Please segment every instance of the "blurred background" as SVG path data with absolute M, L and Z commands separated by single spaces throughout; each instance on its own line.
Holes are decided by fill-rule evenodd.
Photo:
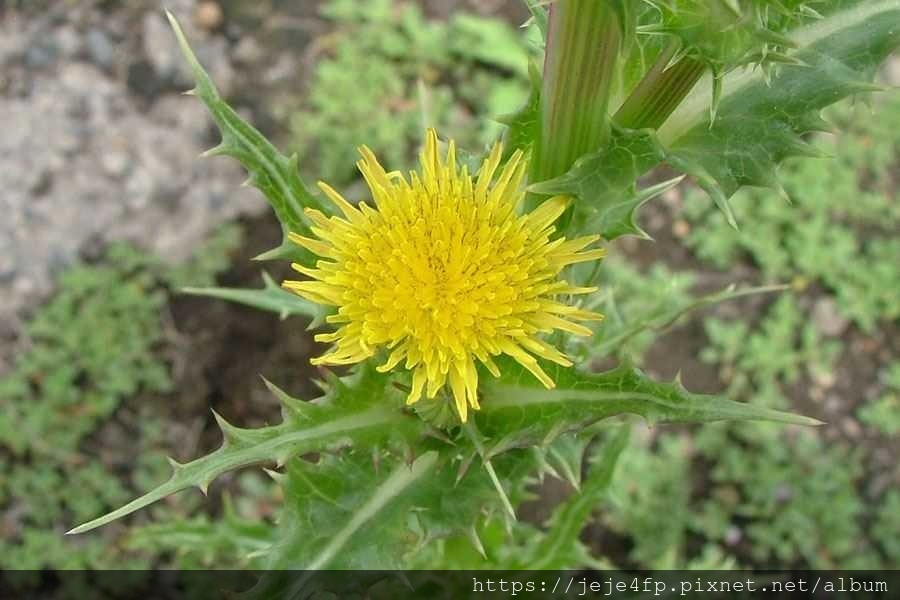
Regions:
M 0 0 L 0 441 L 0 569 L 260 566 L 279 502 L 278 491 L 259 470 L 224 476 L 212 486 L 208 500 L 191 490 L 83 537 L 64 538 L 64 531 L 130 499 L 168 476 L 167 455 L 184 462 L 218 446 L 221 438 L 209 408 L 243 427 L 278 421 L 278 407 L 258 375 L 301 397 L 314 395 L 307 358 L 317 351 L 302 322 L 177 292 L 184 285 L 260 286 L 262 267 L 278 280 L 285 266 L 248 260 L 279 243 L 280 230 L 257 191 L 241 187 L 243 170 L 228 158 L 199 159 L 218 138 L 200 102 L 182 94 L 192 83 L 159 3 L 151 0 Z M 890 92 L 865 103 L 842 103 L 825 115 L 843 133 L 815 140 L 834 158 L 787 163 L 781 173 L 793 205 L 766 191 L 742 191 L 732 202 L 742 230 L 732 231 L 707 197 L 687 183 L 645 209 L 642 224 L 657 241 L 621 240 L 612 246 L 605 270 L 618 318 L 654 315 L 729 285 L 789 284 L 787 292 L 745 298 L 697 310 L 663 331 L 631 339 L 624 354 L 660 378 L 680 372 L 688 389 L 807 414 L 828 422 L 818 430 L 753 424 L 637 428 L 607 501 L 598 506 L 583 535 L 597 555 L 627 568 L 729 567 L 900 568 L 900 237 L 900 94 Z M 519 0 L 167 0 L 223 95 L 281 148 L 299 152 L 302 172 L 311 180 L 324 179 L 356 199 L 365 192 L 354 170 L 355 146 L 365 142 L 393 169 L 411 165 L 425 125 L 477 151 L 502 130 L 490 117 L 515 111 L 527 95 L 527 57 L 536 53 Z M 549 481 L 540 492 L 546 504 L 571 492 L 562 481 Z M 900 85 L 900 60 L 893 58 L 881 74 L 885 83 Z M 546 512 L 538 505 L 526 511 L 537 523 Z

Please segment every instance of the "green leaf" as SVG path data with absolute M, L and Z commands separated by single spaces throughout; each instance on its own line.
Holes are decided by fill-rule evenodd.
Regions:
M 301 232 L 308 230 L 309 223 L 302 210 L 309 207 L 328 212 L 318 198 L 309 191 L 299 175 L 296 154 L 289 157 L 283 155 L 258 131 L 238 115 L 219 94 L 214 84 L 195 56 L 180 26 L 174 16 L 166 12 L 182 51 L 191 68 L 197 85 L 191 92 L 203 101 L 220 130 L 223 139 L 219 145 L 206 152 L 205 156 L 227 155 L 237 159 L 247 170 L 250 176 L 248 181 L 262 192 L 272 207 L 283 229 L 284 239 L 280 247 L 266 254 L 265 258 L 295 259 L 309 257 L 307 252 L 288 241 L 287 235 L 290 231 Z
M 178 566 L 185 569 L 184 560 L 189 560 L 199 568 L 213 568 L 224 560 L 241 568 L 262 568 L 266 563 L 260 559 L 267 555 L 277 531 L 273 525 L 258 517 L 242 517 L 236 511 L 230 496 L 226 494 L 223 498 L 223 512 L 213 520 L 206 513 L 187 519 L 142 526 L 132 531 L 128 541 L 128 548 L 149 551 L 154 553 L 173 552 L 182 558 Z
M 764 66 L 778 59 L 778 54 L 791 46 L 791 41 L 783 35 L 786 30 L 811 17 L 806 0 L 780 0 L 776 3 L 769 0 L 679 0 L 675 2 L 651 0 L 645 3 L 653 8 L 644 10 L 638 26 L 638 32 L 655 37 L 672 37 L 679 40 L 683 53 L 710 65 L 718 71 L 726 71 L 738 66 L 749 64 Z
M 541 77 L 539 67 L 531 62 L 529 68 L 531 90 L 528 98 L 522 108 L 515 113 L 499 117 L 497 120 L 507 126 L 504 142 L 504 159 L 508 158 L 514 151 L 519 150 L 526 152 L 530 150 L 540 135 L 540 99 Z
M 606 495 L 613 478 L 618 459 L 628 442 L 630 429 L 624 425 L 604 447 L 592 466 L 580 490 L 574 494 L 555 510 L 548 524 L 546 532 L 531 554 L 531 560 L 523 561 L 522 568 L 538 570 L 546 570 L 576 568 L 584 566 L 590 562 L 589 554 L 580 541 L 580 535 L 592 512 Z
M 192 287 L 182 288 L 182 292 L 191 295 L 210 297 L 229 301 L 276 313 L 283 319 L 292 316 L 305 316 L 311 318 L 310 329 L 317 327 L 321 325 L 328 310 L 323 306 L 308 301 L 284 289 L 276 283 L 272 279 L 267 273 L 263 272 L 264 287 L 260 289 L 247 289 L 212 287 L 196 288 Z
M 285 476 L 280 478 L 286 500 L 285 513 L 279 525 L 286 542 L 274 548 L 269 569 L 337 569 L 408 568 L 413 561 L 424 568 L 440 568 L 439 554 L 425 556 L 437 541 L 453 537 L 463 538 L 477 548 L 481 542 L 472 537 L 480 520 L 499 510 L 499 503 L 489 473 L 468 463 L 466 449 L 442 444 L 414 458 L 402 458 L 388 451 L 357 449 L 322 456 L 315 462 L 298 459 L 289 464 Z M 534 464 L 526 457 L 510 455 L 496 459 L 497 469 L 503 481 L 521 481 Z
M 875 69 L 900 43 L 900 0 L 876 0 L 868 2 L 834 2 L 823 18 L 785 35 L 796 49 L 790 56 L 799 64 L 784 64 L 772 70 L 748 70 L 736 71 L 724 77 L 715 122 L 711 127 L 708 119 L 714 86 L 702 81 L 658 133 L 669 152 L 668 161 L 674 166 L 696 177 L 709 194 L 722 206 L 740 186 L 765 186 L 781 190 L 776 174 L 776 166 L 789 156 L 819 156 L 823 155 L 803 139 L 804 134 L 828 128 L 819 115 L 821 109 L 845 97 L 878 89 L 869 82 Z
M 538 0 L 525 0 L 525 3 L 531 15 L 531 19 L 537 26 L 543 39 L 546 40 L 549 28 L 549 18 L 547 9 L 542 6 Z
M 625 364 L 605 373 L 585 373 L 573 368 L 549 366 L 546 371 L 556 382 L 555 389 L 547 390 L 523 368 L 509 361 L 503 361 L 503 378 L 485 380 L 482 410 L 475 413 L 475 419 L 482 434 L 491 441 L 489 456 L 517 447 L 548 443 L 564 432 L 577 430 L 602 419 L 626 413 L 640 416 L 651 422 L 693 423 L 726 420 L 761 420 L 800 425 L 817 425 L 821 423 L 815 419 L 732 401 L 716 396 L 688 392 L 677 379 L 672 383 L 655 382 L 635 367 Z
M 274 569 L 315 570 L 326 568 L 370 568 L 374 565 L 401 565 L 396 545 L 406 527 L 407 516 L 425 479 L 437 478 L 438 451 L 427 452 L 408 465 L 400 461 L 392 461 L 376 469 L 370 453 L 360 451 L 338 456 L 322 456 L 317 465 L 298 459 L 289 464 L 285 480 L 286 513 L 280 525 L 287 533 L 282 539 L 287 541 L 276 550 L 271 565 Z
M 522 42 L 518 33 L 505 21 L 460 13 L 456 13 L 452 19 L 451 26 L 453 33 L 449 41 L 452 49 L 460 56 L 472 62 L 480 62 L 495 68 L 507 71 L 523 78 L 528 77 L 529 63 L 522 51 Z
M 222 446 L 213 453 L 185 464 L 171 461 L 174 472 L 168 481 L 115 511 L 77 527 L 68 533 L 74 534 L 86 532 L 132 513 L 167 496 L 190 487 L 196 487 L 205 492 L 211 482 L 223 473 L 258 463 L 284 464 L 292 457 L 303 453 L 323 451 L 352 442 L 365 445 L 375 445 L 393 440 L 409 440 L 421 435 L 424 425 L 419 419 L 401 412 L 402 400 L 400 392 L 391 386 L 387 376 L 376 373 L 373 369 L 364 367 L 356 375 L 343 379 L 334 379 L 327 394 L 314 402 L 297 401 L 281 393 L 277 394 L 282 402 L 284 419 L 280 424 L 257 429 L 238 428 L 216 415 L 224 440 Z
M 637 178 L 662 160 L 666 154 L 652 130 L 626 130 L 614 126 L 610 143 L 601 151 L 581 157 L 569 172 L 557 178 L 531 185 L 528 190 L 533 193 L 548 195 L 571 195 L 577 198 L 574 208 L 573 226 L 576 231 L 598 233 L 608 240 L 627 234 L 634 234 L 646 238 L 650 237 L 636 224 L 636 211 L 647 201 L 679 183 L 680 177 L 639 191 L 635 184 Z
M 672 325 L 680 318 L 688 313 L 700 308 L 750 295 L 783 291 L 788 286 L 774 285 L 737 289 L 732 285 L 718 292 L 673 303 L 666 301 L 661 302 L 651 310 L 637 316 L 627 322 L 615 324 L 607 321 L 590 342 L 593 351 L 598 356 L 608 356 L 614 353 L 631 339 L 647 330 L 660 331 Z

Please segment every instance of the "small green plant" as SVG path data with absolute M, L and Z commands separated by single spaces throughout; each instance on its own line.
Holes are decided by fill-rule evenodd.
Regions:
M 828 117 L 848 132 L 840 137 L 819 135 L 815 145 L 829 158 L 789 161 L 782 170 L 781 184 L 792 204 L 774 201 L 773 194 L 764 190 L 741 191 L 732 200 L 735 215 L 742 224 L 740 232 L 735 233 L 718 212 L 709 210 L 695 197 L 688 198 L 686 214 L 695 227 L 688 241 L 700 257 L 721 268 L 726 268 L 743 256 L 749 257 L 770 281 L 800 279 L 806 283 L 821 283 L 834 293 L 840 314 L 870 332 L 879 321 L 891 321 L 900 317 L 900 301 L 893 291 L 900 287 L 900 266 L 895 259 L 900 251 L 895 233 L 900 224 L 900 210 L 893 198 L 896 182 L 889 176 L 895 169 L 897 123 L 900 119 L 900 99 L 895 94 L 872 107 L 843 104 L 827 112 Z
M 809 426 L 818 422 L 769 407 L 689 392 L 680 382 L 657 382 L 625 361 L 604 373 L 589 370 L 592 360 L 617 355 L 622 344 L 700 304 L 727 299 L 737 291 L 681 302 L 670 310 L 644 309 L 599 351 L 575 337 L 593 338 L 598 330 L 603 246 L 624 234 L 639 234 L 637 209 L 682 178 L 639 189 L 637 179 L 663 162 L 699 179 L 731 222 L 735 221 L 728 199 L 742 185 L 776 184 L 775 168 L 785 157 L 811 152 L 803 136 L 819 125 L 818 111 L 840 98 L 873 90 L 868 75 L 898 42 L 896 2 L 836 2 L 817 12 L 802 3 L 724 2 L 633 3 L 557 0 L 548 10 L 530 1 L 534 26 L 545 35 L 543 73 L 531 68 L 531 95 L 521 112 L 506 119 L 505 139 L 483 154 L 470 154 L 428 129 L 418 171 L 403 176 L 399 157 L 385 168 L 367 146 L 358 165 L 373 199 L 355 206 L 326 183 L 313 192 L 300 177 L 297 156 L 284 156 L 226 104 L 196 58 L 173 17 L 172 25 L 198 83 L 194 92 L 208 107 L 224 138 L 211 153 L 237 157 L 269 200 L 283 228 L 283 243 L 260 258 L 290 260 L 305 278 L 289 281 L 275 303 L 276 290 L 240 291 L 242 301 L 284 314 L 304 314 L 326 329 L 315 338 L 332 346 L 314 361 L 321 366 L 321 397 L 306 401 L 268 384 L 284 408 L 281 423 L 247 430 L 218 418 L 224 441 L 216 452 L 174 467 L 170 479 L 120 508 L 75 528 L 71 533 L 89 532 L 191 486 L 204 490 L 219 475 L 248 465 L 267 464 L 285 499 L 274 543 L 265 554 L 265 566 L 275 569 L 431 567 L 451 564 L 567 568 L 600 562 L 575 540 L 593 507 L 607 493 L 626 438 L 623 427 L 604 444 L 593 446 L 599 422 L 630 413 L 654 423 L 765 420 Z M 542 530 L 517 522 L 516 514 L 536 478 L 550 471 L 566 477 L 581 491 L 559 506 Z M 225 297 L 239 291 L 215 290 L 208 293 Z M 792 374 L 775 365 L 779 377 Z M 718 558 L 711 547 L 705 561 Z
M 454 136 L 463 148 L 488 145 L 502 131 L 500 123 L 475 120 L 482 115 L 503 115 L 514 111 L 528 91 L 526 44 L 505 22 L 459 14 L 445 22 L 427 20 L 415 2 L 398 6 L 391 0 L 346 1 L 333 0 L 323 5 L 323 15 L 335 24 L 335 32 L 324 38 L 326 56 L 316 65 L 305 101 L 306 107 L 291 117 L 291 128 L 303 168 L 336 185 L 354 179 L 354 165 L 348 159 L 363 139 L 388 164 L 408 164 L 426 126 L 435 125 Z
M 900 431 L 900 363 L 892 363 L 886 371 L 886 390 L 878 399 L 864 406 L 859 410 L 858 415 L 860 420 L 881 432 L 884 436 L 896 436 Z
M 0 379 L 3 409 L 0 413 L 0 451 L 12 460 L 0 461 L 0 503 L 7 518 L 0 542 L 0 565 L 5 569 L 77 569 L 149 565 L 145 556 L 123 553 L 121 531 L 110 531 L 104 538 L 58 541 L 65 522 L 80 519 L 123 502 L 131 492 L 132 483 L 119 477 L 117 466 L 129 456 L 102 456 L 102 462 L 96 461 L 96 446 L 103 443 L 103 429 L 127 400 L 171 391 L 168 365 L 162 360 L 162 311 L 174 283 L 184 273 L 207 280 L 225 265 L 222 260 L 239 239 L 234 228 L 225 228 L 192 259 L 171 270 L 148 253 L 123 244 L 111 245 L 100 264 L 76 266 L 63 273 L 52 301 L 36 312 L 26 327 L 27 347 L 19 356 L 12 372 Z M 142 411 L 138 448 L 131 442 L 104 451 L 116 453 L 151 451 L 161 443 L 162 436 L 154 428 L 161 418 Z M 137 480 L 156 479 L 166 463 L 149 453 L 134 457 L 138 471 L 132 475 Z

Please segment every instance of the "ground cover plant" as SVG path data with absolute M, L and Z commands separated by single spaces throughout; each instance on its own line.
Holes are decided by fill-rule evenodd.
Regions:
M 186 262 L 172 268 L 151 255 L 126 244 L 113 245 L 96 262 L 71 268 L 62 275 L 55 298 L 35 314 L 25 330 L 30 345 L 18 356 L 12 371 L 0 378 L 0 395 L 4 400 L 0 421 L 2 448 L 0 499 L 4 512 L 4 528 L 0 543 L 0 564 L 5 569 L 30 569 L 147 568 L 153 564 L 148 556 L 128 551 L 126 537 L 120 528 L 91 540 L 60 542 L 66 523 L 122 503 L 133 490 L 146 486 L 166 473 L 167 463 L 156 451 L 166 446 L 166 415 L 141 402 L 172 391 L 172 375 L 159 349 L 164 343 L 164 306 L 173 293 L 188 280 L 208 283 L 229 264 L 228 252 L 241 241 L 238 229 L 224 228 Z M 132 469 L 125 475 L 121 472 L 124 464 Z
M 207 457 L 177 465 L 168 483 L 75 531 L 86 532 L 188 487 L 206 488 L 215 477 L 234 468 L 261 463 L 269 465 L 285 496 L 278 528 L 248 539 L 241 551 L 256 556 L 262 566 L 291 568 L 413 566 L 577 567 L 604 560 L 578 541 L 582 524 L 610 490 L 616 461 L 626 444 L 627 423 L 609 418 L 632 413 L 655 423 L 761 419 L 811 426 L 813 420 L 786 413 L 775 389 L 796 380 L 799 363 L 817 365 L 820 376 L 838 352 L 803 329 L 789 300 L 776 300 L 766 339 L 784 339 L 797 353 L 778 357 L 784 364 L 755 363 L 753 339 L 714 320 L 708 327 L 714 349 L 706 356 L 737 373 L 722 396 L 689 393 L 680 382 L 656 382 L 632 364 L 649 343 L 651 334 L 693 308 L 772 289 L 780 275 L 754 289 L 745 287 L 700 297 L 658 270 L 666 300 L 631 311 L 615 302 L 618 291 L 655 286 L 599 259 L 616 251 L 615 238 L 642 233 L 635 216 L 640 207 L 681 180 L 638 186 L 637 179 L 661 163 L 690 174 L 708 191 L 726 223 L 755 222 L 728 199 L 742 186 L 766 184 L 791 194 L 774 169 L 788 156 L 816 153 L 805 134 L 822 127 L 818 110 L 846 96 L 871 92 L 870 75 L 897 42 L 898 7 L 891 2 L 782 3 L 777 10 L 756 2 L 650 3 L 633 13 L 632 6 L 560 0 L 545 10 L 533 4 L 534 27 L 548 36 L 544 71 L 531 69 L 531 97 L 522 112 L 507 118 L 503 144 L 466 152 L 427 133 L 418 178 L 401 179 L 396 161 L 381 163 L 365 148 L 361 166 L 378 207 L 356 208 L 328 186 L 315 193 L 299 177 L 296 158 L 281 155 L 224 103 L 179 33 L 179 40 L 198 80 L 197 91 L 223 132 L 223 144 L 212 152 L 239 158 L 271 203 L 284 229 L 284 243 L 263 258 L 292 261 L 312 280 L 290 279 L 286 291 L 270 280 L 264 290 L 206 290 L 211 294 L 310 320 L 320 341 L 337 345 L 318 362 L 341 368 L 321 370 L 323 396 L 311 402 L 292 398 L 273 382 L 269 386 L 285 407 L 282 424 L 247 430 L 219 419 L 226 443 Z M 791 463 L 793 454 L 772 425 L 703 429 L 705 453 L 741 456 L 713 473 L 714 483 L 728 490 L 750 461 Z M 540 529 L 515 517 L 538 480 L 548 474 L 567 479 L 577 490 Z M 773 543 L 799 529 L 796 521 L 748 530 L 760 560 L 818 560 L 809 538 Z M 864 307 L 851 294 L 838 304 L 863 326 L 890 313 L 891 298 L 876 296 Z M 777 507 L 749 494 L 738 494 L 731 509 L 769 523 Z M 850 539 L 858 506 L 849 498 L 838 513 L 822 510 L 822 518 L 837 518 L 835 538 Z M 688 527 L 716 541 L 728 536 L 718 508 Z M 371 303 L 395 302 L 410 313 L 410 329 L 396 319 L 373 321 Z M 742 455 L 737 438 L 759 431 L 772 459 Z M 632 460 L 685 464 L 678 440 L 660 441 L 660 456 Z M 799 433 L 795 442 L 801 462 L 819 460 L 823 453 L 810 433 Z M 484 294 L 456 307 L 440 303 L 449 288 L 465 291 L 472 280 Z M 632 560 L 667 565 L 677 558 L 639 543 Z M 811 479 L 800 497 L 813 498 L 850 485 Z M 636 539 L 653 506 L 622 520 Z M 349 240 L 369 240 L 372 258 L 347 254 Z M 479 269 L 460 275 L 471 259 L 460 239 L 471 240 Z M 572 52 L 597 57 L 588 70 L 572 59 Z M 381 299 L 386 280 L 406 295 Z M 619 367 L 597 371 L 590 365 L 619 357 Z M 890 256 L 890 245 L 873 244 L 875 257 Z M 668 536 L 676 553 L 686 529 Z M 214 527 L 240 528 L 241 520 L 228 518 Z M 831 538 L 840 558 L 854 552 Z M 838 288 L 827 272 L 808 274 Z M 424 237 L 416 218 L 423 218 L 433 236 Z M 652 501 L 654 496 L 636 487 L 628 492 Z M 449 330 L 449 322 L 462 323 L 464 335 Z M 727 340 L 741 337 L 743 346 L 728 349 Z M 714 562 L 722 553 L 712 546 L 706 558 Z M 585 71 L 596 86 L 580 87 Z M 833 460 L 854 464 L 837 449 Z M 744 402 L 757 387 L 768 392 Z M 359 292 L 368 280 L 375 295 Z M 892 552 L 887 542 L 872 552 Z M 890 527 L 890 512 L 877 515 Z

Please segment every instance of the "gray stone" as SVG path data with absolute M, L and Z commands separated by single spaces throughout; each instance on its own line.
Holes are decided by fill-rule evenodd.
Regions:
M 164 79 L 171 79 L 175 77 L 182 59 L 181 54 L 170 27 L 159 13 L 155 11 L 148 11 L 144 16 L 142 23 L 142 38 L 144 54 L 158 76 Z
M 58 54 L 58 50 L 54 43 L 49 42 L 39 42 L 32 45 L 25 51 L 25 63 L 27 67 L 35 69 L 45 68 L 52 65 L 56 61 Z
M 129 156 L 124 152 L 114 150 L 110 150 L 102 154 L 100 160 L 103 171 L 109 176 L 113 178 L 119 178 L 125 175 L 129 170 L 131 163 Z
M 233 49 L 233 59 L 237 62 L 244 64 L 254 64 L 260 61 L 264 55 L 264 50 L 256 39 L 248 35 L 244 35 Z
M 246 174 L 233 160 L 198 158 L 209 144 L 210 119 L 200 101 L 173 91 L 153 98 L 151 107 L 99 66 L 102 61 L 87 62 L 59 57 L 54 69 L 29 72 L 29 84 L 20 95 L 0 95 L 0 121 L 5 125 L 0 140 L 0 269 L 0 322 L 15 331 L 21 309 L 45 298 L 54 286 L 53 270 L 71 263 L 86 246 L 128 239 L 173 262 L 185 257 L 218 225 L 239 215 L 265 210 L 265 203 L 258 191 L 239 187 Z M 0 20 L 0 60 L 15 55 L 16 48 L 7 40 L 18 40 L 24 46 L 35 36 L 23 34 L 14 23 Z M 148 26 L 169 58 L 156 54 L 157 65 L 174 65 L 177 46 L 168 29 L 152 25 Z M 221 37 L 205 39 L 199 46 L 219 55 L 219 73 L 231 70 Z M 32 64 L 49 58 L 44 55 L 32 57 Z M 47 39 L 56 39 L 50 30 Z
M 839 336 L 847 327 L 849 323 L 847 319 L 839 312 L 836 301 L 831 297 L 826 296 L 817 300 L 813 308 L 812 317 L 814 324 L 819 331 L 828 336 Z
M 742 540 L 743 536 L 743 532 L 739 527 L 735 526 L 730 526 L 726 531 L 724 538 L 726 545 L 731 546 L 736 546 Z
M 81 37 L 74 27 L 66 25 L 58 29 L 55 36 L 55 42 L 61 56 L 68 59 L 74 57 L 80 53 L 82 49 L 82 41 Z
M 99 29 L 92 29 L 87 33 L 86 40 L 86 44 L 88 55 L 91 61 L 98 66 L 106 70 L 111 69 L 114 63 L 115 51 L 113 44 L 105 32 Z

